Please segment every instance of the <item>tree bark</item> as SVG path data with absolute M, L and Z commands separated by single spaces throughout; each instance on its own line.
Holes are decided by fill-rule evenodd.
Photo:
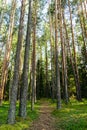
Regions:
M 82 34 L 83 41 L 85 54 L 85 59 L 87 63 L 87 53 L 86 46 L 86 42 L 84 33 L 83 22 L 81 18 L 81 15 L 79 9 L 79 5 L 78 8 L 78 14 L 80 23 Z
M 1 31 L 3 20 L 4 15 L 4 11 L 6 4 L 6 0 L 4 0 L 1 2 L 2 8 L 3 9 L 0 13 L 0 31 Z
M 31 0 L 29 0 L 29 5 L 28 20 L 27 27 L 26 42 L 25 48 L 24 61 L 23 69 L 22 80 L 21 89 L 20 93 L 20 97 L 19 112 L 19 116 L 21 116 L 21 117 L 25 118 L 27 114 L 26 110 L 27 104 L 27 99 L 28 85 L 28 80 L 29 66 L 29 55 L 30 47 L 31 33 Z
M 32 91 L 31 96 L 32 94 L 31 99 L 31 110 L 34 110 L 34 104 L 36 101 L 36 27 L 37 13 L 37 2 L 36 0 L 33 4 L 33 46 L 32 59 L 32 78 L 30 79 L 32 79 L 31 83 L 32 81 L 32 85 L 31 88 L 32 86 Z
M 47 99 L 48 97 L 48 59 L 47 46 L 47 42 L 44 44 L 46 44 L 45 47 L 45 52 L 46 64 L 46 70 L 45 68 L 46 72 L 46 83 L 45 92 Z
M 15 122 L 15 118 L 16 106 L 17 94 L 18 86 L 19 76 L 20 72 L 19 74 L 20 66 L 20 57 L 21 53 L 20 55 L 22 46 L 23 35 L 24 23 L 24 19 L 25 7 L 26 1 L 24 0 L 22 0 L 21 12 L 20 21 L 19 30 L 18 35 L 18 39 L 16 53 L 15 61 L 14 72 L 12 84 L 11 91 L 11 95 L 10 104 L 8 116 L 8 123 L 10 124 L 14 124 Z
M 70 19 L 71 29 L 72 37 L 73 51 L 73 58 L 75 70 L 76 80 L 75 78 L 76 82 L 76 95 L 77 93 L 76 97 L 77 95 L 77 100 L 81 101 L 81 91 L 79 77 L 78 70 L 76 56 L 76 51 L 75 47 L 74 34 L 72 20 L 72 16 L 70 4 L 70 1 L 68 0 L 69 11 L 70 15 Z
M 14 20 L 16 7 L 16 0 L 13 0 L 12 3 L 11 13 L 9 26 L 8 33 L 7 42 L 6 43 L 5 54 L 3 62 L 2 73 L 1 81 L 0 86 L 0 104 L 2 104 L 4 89 L 4 88 L 6 81 L 7 77 L 8 69 L 9 62 L 11 49 L 12 41 L 12 36 L 14 24 Z
M 67 61 L 66 57 L 65 44 L 63 32 L 63 25 L 62 20 L 63 16 L 62 18 L 62 13 L 61 0 L 60 0 L 59 7 L 59 14 L 60 28 L 60 35 L 61 41 L 62 55 L 62 76 L 63 80 L 62 78 L 63 82 L 63 89 L 64 93 L 63 91 L 65 103 L 67 104 L 68 102 L 68 94 L 67 81 L 67 69 L 66 62 L 67 64 L 66 59 Z
M 52 38 L 52 22 L 51 13 L 49 13 L 49 17 L 50 27 L 50 41 L 51 55 L 51 96 L 54 101 L 54 73 L 53 60 L 53 51 Z
M 56 63 L 56 81 L 57 95 L 57 109 L 61 109 L 61 97 L 60 84 L 60 75 L 59 64 L 59 60 L 58 57 L 59 59 L 58 54 L 58 23 L 57 10 L 57 3 L 58 5 L 57 0 L 55 0 L 55 49 Z
M 85 20 L 84 13 L 83 9 L 84 10 L 82 3 L 82 0 L 80 0 L 81 11 L 82 15 L 83 26 L 84 30 L 84 34 L 86 42 L 87 42 L 87 36 L 86 25 Z
M 86 17 L 87 19 L 87 6 L 86 8 L 87 5 L 85 0 L 84 2 L 84 8 Z

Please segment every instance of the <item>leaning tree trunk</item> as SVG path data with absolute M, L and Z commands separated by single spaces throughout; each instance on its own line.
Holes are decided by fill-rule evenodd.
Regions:
M 26 117 L 27 113 L 26 113 L 27 99 L 28 85 L 28 80 L 29 66 L 29 57 L 30 43 L 31 37 L 30 39 L 31 33 L 31 0 L 29 0 L 29 6 L 28 19 L 27 28 L 26 41 L 25 50 L 24 59 L 23 72 L 22 77 L 22 81 L 20 93 L 20 99 L 19 112 L 19 116 L 23 117 L 24 119 Z
M 73 60 L 70 48 L 69 38 L 67 29 L 65 19 L 64 12 L 62 12 L 63 18 L 63 24 L 65 32 L 67 45 L 67 51 L 69 52 L 70 58 L 71 63 L 74 75 L 74 78 L 76 86 L 77 86 L 76 77 L 75 69 Z
M 59 60 L 58 57 L 59 59 L 58 54 L 58 22 L 57 18 L 58 20 L 57 13 L 57 3 L 58 5 L 57 0 L 55 0 L 55 49 L 56 63 L 56 81 L 57 95 L 57 109 L 60 109 L 61 107 L 61 98 L 60 85 L 60 75 L 59 64 Z
M 18 35 L 18 39 L 16 53 L 15 61 L 14 72 L 12 84 L 11 90 L 11 94 L 10 105 L 8 116 L 8 123 L 10 124 L 14 124 L 15 123 L 15 119 L 16 105 L 17 95 L 18 85 L 19 77 L 20 63 L 20 54 L 21 56 L 20 52 L 21 54 L 22 42 L 23 38 L 24 20 L 25 7 L 26 1 L 24 0 L 22 0 L 21 14 L 20 18 L 20 22 Z
M 9 61 L 10 57 L 11 48 L 12 40 L 12 36 L 14 24 L 14 20 L 16 7 L 16 0 L 13 0 L 12 3 L 11 13 L 9 27 L 8 31 L 8 35 L 6 45 L 5 54 L 3 64 L 2 70 L 2 74 L 0 88 L 0 104 L 2 104 L 4 89 L 4 87 L 6 82 L 8 70 Z
M 70 15 L 70 19 L 71 29 L 72 37 L 73 51 L 73 58 L 75 70 L 76 80 L 76 88 L 77 100 L 81 101 L 81 91 L 79 77 L 78 70 L 76 56 L 76 52 L 75 45 L 74 34 L 72 20 L 72 16 L 70 4 L 70 1 L 68 0 L 69 11 Z

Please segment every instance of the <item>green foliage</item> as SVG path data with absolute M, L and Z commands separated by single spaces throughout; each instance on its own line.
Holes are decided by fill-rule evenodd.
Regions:
M 17 116 L 16 117 L 16 124 L 12 125 L 10 125 L 6 124 L 7 120 L 7 116 L 8 112 L 9 104 L 8 102 L 4 102 L 2 106 L 0 106 L 0 130 L 21 130 L 29 127 L 33 120 L 37 119 L 39 115 L 38 112 L 39 107 L 37 107 L 41 104 L 40 103 L 36 103 L 35 106 L 35 111 L 31 111 L 30 105 L 29 103 L 27 109 L 28 117 L 27 115 L 26 119 L 23 119 Z M 18 102 L 17 104 L 17 109 L 16 116 L 18 112 Z
M 82 101 L 84 102 L 79 102 L 73 99 L 68 105 L 64 105 L 63 103 L 63 109 L 59 110 L 55 110 L 51 113 L 55 116 L 56 120 L 56 121 L 55 125 L 57 129 L 66 130 L 79 130 L 77 129 L 82 130 L 87 130 L 87 100 Z

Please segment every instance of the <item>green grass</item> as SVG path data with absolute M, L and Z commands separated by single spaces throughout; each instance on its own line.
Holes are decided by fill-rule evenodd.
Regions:
M 52 113 L 52 114 L 56 119 L 56 121 L 55 126 L 57 130 L 87 130 L 87 100 L 83 100 L 83 102 L 79 102 L 75 100 L 71 100 L 71 102 L 67 105 L 63 104 L 62 107 L 62 109 L 60 110 L 54 110 Z M 56 105 L 54 104 L 53 104 L 54 106 Z
M 87 100 L 83 100 L 83 102 L 79 102 L 74 99 L 73 100 L 72 99 L 68 105 L 64 105 L 66 104 L 62 103 L 62 109 L 60 110 L 56 110 L 56 109 L 52 112 L 52 114 L 55 118 L 56 119 L 55 124 L 55 129 L 58 130 L 87 130 Z M 17 116 L 16 117 L 16 124 L 12 125 L 10 125 L 6 124 L 8 111 L 9 106 L 8 102 L 4 102 L 2 106 L 0 108 L 0 130 L 24 130 L 28 128 L 29 128 L 29 127 L 33 120 L 37 119 L 39 115 L 39 110 L 41 103 L 48 100 L 49 103 L 55 108 L 56 108 L 56 102 L 57 101 L 52 102 L 52 100 L 48 99 L 43 99 L 43 100 L 40 101 L 35 104 L 35 111 L 31 111 L 30 106 L 30 104 L 28 104 L 28 106 L 27 110 L 28 116 L 27 115 L 26 119 L 23 119 Z M 17 104 L 17 109 L 16 116 L 18 112 L 18 102 Z
M 30 106 L 29 102 L 28 104 L 27 111 L 28 117 L 27 115 L 26 119 L 23 119 L 17 116 L 18 112 L 18 102 L 17 104 L 16 119 L 16 124 L 12 125 L 10 125 L 6 124 L 7 120 L 7 116 L 8 112 L 9 104 L 8 102 L 3 102 L 3 104 L 4 105 L 0 106 L 0 130 L 23 130 L 27 128 L 29 128 L 29 127 L 33 120 L 37 119 L 39 115 L 39 111 L 38 113 L 40 102 L 37 102 L 35 105 L 35 111 L 31 111 Z

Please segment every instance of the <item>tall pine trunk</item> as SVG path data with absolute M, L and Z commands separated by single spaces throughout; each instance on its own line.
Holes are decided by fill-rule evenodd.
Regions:
M 8 72 L 8 68 L 10 57 L 11 49 L 12 41 L 12 37 L 14 24 L 14 20 L 16 7 L 16 0 L 13 0 L 12 2 L 12 6 L 11 11 L 10 20 L 8 32 L 7 42 L 6 43 L 5 54 L 3 62 L 2 73 L 1 81 L 0 86 L 0 104 L 2 104 L 3 97 L 5 84 L 6 82 Z
M 25 7 L 26 1 L 24 0 L 22 0 L 21 12 L 20 21 L 19 27 L 18 38 L 17 46 L 16 53 L 15 61 L 14 72 L 12 84 L 11 91 L 10 106 L 8 116 L 8 123 L 10 124 L 14 124 L 15 123 L 15 119 L 16 105 L 17 95 L 18 85 L 19 77 L 20 71 L 19 73 L 20 67 L 20 57 L 21 53 L 20 55 L 22 46 L 23 35 L 24 23 L 24 19 Z
M 45 48 L 45 53 L 46 65 L 45 63 L 46 68 L 45 71 L 46 69 L 45 75 L 46 73 L 46 80 L 45 93 L 45 94 L 48 99 L 48 92 L 49 94 L 48 89 L 49 91 L 48 86 L 48 55 L 47 48 L 48 50 L 47 43 L 46 41 L 45 45 L 46 43 Z
M 73 52 L 73 58 L 75 70 L 76 80 L 75 78 L 76 84 L 76 94 L 77 100 L 81 101 L 81 91 L 79 77 L 78 70 L 76 56 L 76 50 L 75 46 L 74 33 L 72 21 L 72 16 L 70 4 L 70 1 L 68 0 L 69 11 L 70 15 L 70 20 L 71 28 L 72 38 Z
M 86 45 L 85 34 L 84 33 L 83 22 L 81 18 L 80 9 L 79 5 L 78 8 L 78 13 L 80 24 L 81 29 L 82 33 L 83 43 L 85 54 L 85 61 L 87 61 L 87 54 Z
M 74 64 L 71 52 L 70 46 L 68 33 L 65 20 L 64 12 L 62 12 L 63 18 L 63 24 L 65 32 L 66 39 L 67 45 L 67 51 L 69 52 L 70 58 L 71 63 L 73 71 L 75 83 L 76 83 L 76 77 Z
M 57 3 L 58 5 L 57 0 L 55 0 L 55 50 L 56 64 L 55 62 L 56 68 L 56 81 L 57 95 L 57 109 L 60 109 L 61 107 L 61 96 L 60 83 L 60 76 L 59 63 L 59 59 L 58 55 L 59 57 L 58 50 L 58 23 L 57 10 L 58 12 L 57 7 Z
M 51 96 L 53 100 L 54 98 L 54 73 L 53 60 L 53 51 L 52 38 L 52 17 L 50 11 L 49 13 L 49 18 L 50 32 L 50 45 L 51 53 L 50 51 L 51 55 Z
M 28 81 L 29 67 L 29 55 L 30 47 L 30 43 L 31 37 L 30 39 L 31 35 L 31 0 L 29 0 L 29 5 L 28 20 L 27 27 L 26 42 L 25 47 L 24 62 L 23 68 L 22 81 L 21 87 L 20 90 L 21 88 L 20 93 L 20 97 L 19 112 L 19 116 L 23 117 L 24 118 L 25 118 L 27 114 L 26 110 L 27 104 L 27 99 L 28 85 Z
M 31 98 L 31 110 L 34 110 L 34 102 L 36 102 L 36 27 L 37 13 L 37 2 L 36 0 L 33 4 L 33 46 L 32 59 L 32 74 L 31 72 L 32 76 L 32 79 L 31 77 L 32 81 L 30 82 L 32 82 L 31 86 L 32 84 L 31 88 L 32 86 Z
M 63 92 L 66 105 L 68 102 L 68 93 L 67 80 L 67 69 L 66 62 L 67 64 L 66 54 L 65 43 L 63 31 L 63 24 L 62 17 L 63 19 L 62 14 L 61 0 L 60 0 L 59 5 L 59 14 L 60 28 L 60 37 L 61 41 L 62 55 L 62 71 L 63 85 Z

